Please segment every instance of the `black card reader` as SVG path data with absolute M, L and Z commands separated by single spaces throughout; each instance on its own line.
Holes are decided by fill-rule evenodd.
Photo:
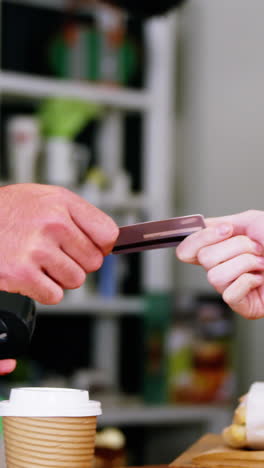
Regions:
M 31 339 L 34 331 L 36 319 L 36 309 L 34 301 L 29 297 L 17 294 L 0 291 L 0 359 L 17 358 L 23 355 L 28 351 Z

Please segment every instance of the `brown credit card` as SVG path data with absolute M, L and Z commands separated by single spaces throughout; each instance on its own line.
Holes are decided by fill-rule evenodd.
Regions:
M 205 228 L 204 216 L 197 214 L 193 215 L 172 218 L 164 220 L 146 222 L 120 227 L 119 236 L 112 252 L 114 254 L 121 254 L 137 252 L 147 250 L 166 248 L 176 246 L 188 236 L 204 228 Z

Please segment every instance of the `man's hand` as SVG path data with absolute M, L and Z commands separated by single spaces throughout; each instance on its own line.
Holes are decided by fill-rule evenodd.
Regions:
M 176 254 L 181 261 L 200 265 L 207 271 L 209 283 L 222 295 L 224 300 L 232 309 L 248 319 L 264 318 L 264 212 L 252 210 L 234 215 L 216 218 L 206 219 L 206 228 L 188 237 L 177 247 Z
M 0 188 L 0 290 L 26 295 L 44 304 L 55 304 L 63 300 L 63 289 L 72 289 L 80 287 L 85 282 L 86 274 L 97 270 L 101 267 L 104 257 L 111 252 L 118 235 L 118 228 L 110 217 L 72 192 L 62 187 L 34 184 L 16 184 Z

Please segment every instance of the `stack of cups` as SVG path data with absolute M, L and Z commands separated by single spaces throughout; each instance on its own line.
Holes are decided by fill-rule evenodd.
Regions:
M 44 468 L 50 467 L 55 468 L 91 468 L 93 460 L 96 430 L 97 416 L 101 414 L 101 406 L 99 402 L 89 400 L 89 395 L 87 391 L 68 389 L 42 388 L 18 388 L 11 391 L 9 400 L 0 402 L 0 416 L 3 416 L 5 451 L 7 468 L 29 468 L 33 467 Z

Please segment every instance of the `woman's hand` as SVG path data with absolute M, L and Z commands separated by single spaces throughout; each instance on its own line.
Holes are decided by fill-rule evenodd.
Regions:
M 206 270 L 209 283 L 222 295 L 224 301 L 236 312 L 249 319 L 264 318 L 264 212 L 258 211 L 247 211 L 247 212 L 231 216 L 206 220 L 206 228 L 188 237 L 178 246 L 176 253 L 179 259 L 184 262 L 200 265 Z

